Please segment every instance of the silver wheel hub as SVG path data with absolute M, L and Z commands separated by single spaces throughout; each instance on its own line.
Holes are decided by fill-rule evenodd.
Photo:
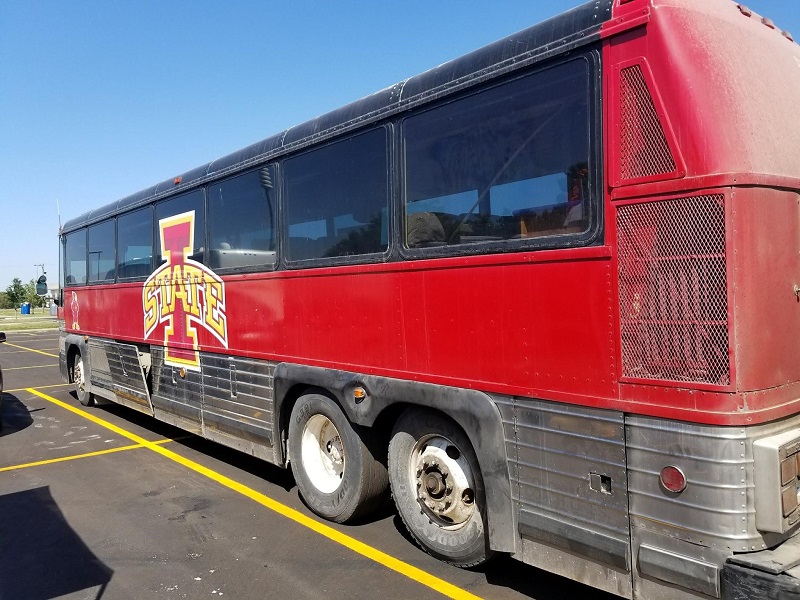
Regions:
M 417 497 L 422 512 L 428 515 L 430 520 L 445 528 L 456 528 L 467 522 L 475 511 L 475 496 L 472 471 L 465 457 L 453 443 L 441 436 L 434 436 L 418 441 L 412 452 L 411 462 L 412 478 L 416 483 Z
M 344 447 L 339 433 L 332 421 L 322 414 L 315 414 L 308 420 L 303 429 L 301 440 L 301 457 L 303 469 L 311 482 L 318 490 L 324 493 L 333 493 L 341 483 L 346 463 Z

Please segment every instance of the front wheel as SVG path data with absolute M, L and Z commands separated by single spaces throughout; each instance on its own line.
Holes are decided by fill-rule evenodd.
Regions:
M 86 386 L 84 362 L 80 352 L 76 352 L 73 365 L 73 378 L 77 397 L 80 403 L 85 406 L 90 407 L 96 405 L 94 394 L 87 391 Z
M 397 421 L 389 446 L 388 466 L 391 489 L 399 514 L 411 535 L 426 552 L 439 559 L 459 567 L 475 567 L 487 561 L 492 554 L 488 547 L 485 510 L 485 497 L 480 469 L 469 439 L 457 425 L 437 412 L 425 409 L 408 409 Z
M 326 396 L 318 394 L 308 394 L 299 398 L 292 410 L 288 433 L 289 460 L 301 496 L 311 510 L 321 517 L 340 523 L 351 521 L 368 514 L 383 504 L 387 497 L 388 479 L 385 465 L 379 459 L 378 444 L 372 431 L 364 428 L 355 428 L 335 402 Z

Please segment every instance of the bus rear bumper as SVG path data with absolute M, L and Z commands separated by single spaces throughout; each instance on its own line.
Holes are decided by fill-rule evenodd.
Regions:
M 755 598 L 767 600 L 800 600 L 800 535 L 796 535 L 774 549 L 745 554 L 735 555 L 729 558 L 723 569 L 722 596 L 723 600 L 745 600 Z

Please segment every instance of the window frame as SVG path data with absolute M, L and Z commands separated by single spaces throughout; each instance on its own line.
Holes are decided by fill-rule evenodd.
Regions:
M 196 256 L 195 252 L 190 257 L 185 257 L 205 265 L 207 265 L 207 250 L 208 246 L 207 225 L 207 208 L 206 201 L 207 197 L 205 185 L 182 191 L 176 194 L 161 198 L 152 204 L 153 210 L 153 270 L 166 263 L 166 259 L 163 258 L 161 243 L 161 236 L 158 212 L 159 206 L 163 205 L 175 200 L 200 192 L 200 205 L 202 212 L 203 225 L 199 232 L 202 242 L 199 246 L 203 251 L 201 255 L 201 260 L 192 257 Z M 164 218 L 169 218 L 183 213 L 174 213 Z M 197 216 L 195 213 L 195 228 Z M 197 239 L 195 238 L 195 246 L 197 246 Z
M 395 230 L 395 242 L 399 256 L 405 260 L 504 253 L 582 247 L 602 243 L 604 227 L 603 216 L 603 158 L 601 58 L 598 50 L 592 49 L 574 56 L 564 57 L 525 70 L 476 88 L 470 88 L 462 94 L 446 97 L 442 101 L 425 105 L 421 108 L 403 116 L 398 122 L 397 157 L 398 171 L 394 219 L 398 224 Z M 581 60 L 586 62 L 588 74 L 587 90 L 589 166 L 590 173 L 589 190 L 589 200 L 586 204 L 588 226 L 585 231 L 576 233 L 565 233 L 524 238 L 409 249 L 406 245 L 406 165 L 405 124 L 408 120 L 451 103 L 466 99 L 528 77 L 532 77 L 568 63 Z
M 393 253 L 394 221 L 396 186 L 394 179 L 395 129 L 392 122 L 382 122 L 333 139 L 324 144 L 314 145 L 299 152 L 282 157 L 279 163 L 278 178 L 280 182 L 278 198 L 279 210 L 279 268 L 283 270 L 293 270 L 318 267 L 380 263 L 386 262 Z M 364 254 L 332 257 L 320 257 L 290 260 L 288 255 L 289 227 L 287 181 L 285 163 L 291 160 L 354 138 L 371 133 L 378 130 L 384 131 L 385 152 L 385 164 L 387 236 L 387 246 L 384 251 Z
M 86 227 L 87 233 L 87 270 L 86 283 L 91 286 L 98 285 L 106 285 L 116 282 L 117 268 L 116 260 L 117 254 L 117 218 L 116 216 L 94 223 Z M 90 242 L 90 233 L 93 228 L 98 228 L 108 224 L 113 225 L 112 246 L 114 251 L 113 264 L 113 270 L 114 276 L 110 278 L 99 278 L 98 272 L 98 279 L 91 279 L 91 256 L 92 252 Z M 98 256 L 98 269 L 100 262 Z
M 216 273 L 224 275 L 243 273 L 251 273 L 272 272 L 280 268 L 281 254 L 281 215 L 282 211 L 280 207 L 281 187 L 281 180 L 277 162 L 271 161 L 252 168 L 234 173 L 207 183 L 203 186 L 205 219 L 204 226 L 205 245 L 208 249 L 204 257 L 203 264 Z M 243 176 L 260 171 L 265 168 L 270 168 L 272 172 L 274 196 L 273 205 L 275 212 L 273 219 L 273 235 L 276 257 L 272 264 L 251 265 L 228 267 L 210 267 L 211 239 L 211 221 L 210 217 L 211 207 L 210 189 Z
M 80 287 L 88 285 L 88 227 L 81 227 L 80 229 L 74 230 L 64 234 L 63 254 L 64 272 L 64 287 Z M 84 258 L 84 282 L 68 282 L 67 279 L 73 273 L 66 274 L 66 266 L 70 264 L 67 258 L 68 239 L 72 236 L 83 232 L 85 253 Z
M 156 259 L 155 254 L 156 237 L 155 216 L 155 208 L 154 204 L 148 204 L 134 209 L 126 211 L 117 215 L 116 258 L 117 282 L 133 282 L 146 280 L 153 271 L 155 267 L 155 263 Z M 150 214 L 151 248 L 150 265 L 148 274 L 143 276 L 141 275 L 125 277 L 120 276 L 119 265 L 120 248 L 119 221 L 123 217 L 148 210 Z

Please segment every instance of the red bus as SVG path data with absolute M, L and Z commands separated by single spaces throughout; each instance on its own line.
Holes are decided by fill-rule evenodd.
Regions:
M 62 229 L 61 371 L 84 405 L 109 399 L 292 470 L 301 496 L 316 514 L 340 523 L 363 517 L 391 495 L 412 537 L 430 554 L 458 566 L 476 566 L 498 552 L 627 598 L 740 598 L 798 590 L 800 422 L 800 116 L 800 47 L 773 22 L 730 0 L 592 0 L 573 10 L 213 162 L 71 220 Z

